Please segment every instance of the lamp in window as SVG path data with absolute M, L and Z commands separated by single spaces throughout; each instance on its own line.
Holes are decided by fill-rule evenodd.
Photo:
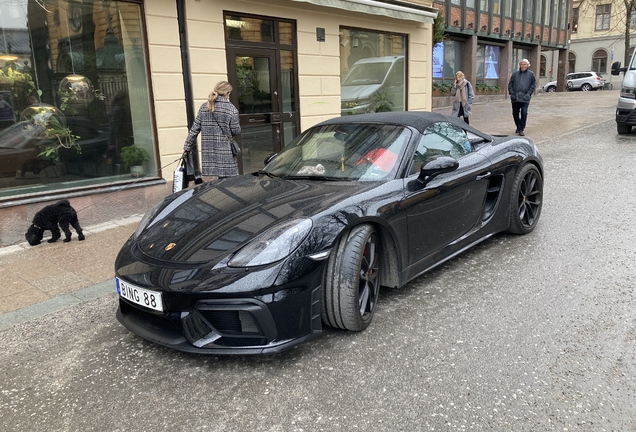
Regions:
M 540 40 L 541 36 L 540 38 L 540 35 L 536 35 L 535 38 L 536 40 Z
M 473 28 L 474 26 L 474 22 L 470 22 L 468 25 L 469 28 Z
M 487 30 L 487 26 L 485 25 L 484 24 L 481 28 L 482 31 L 486 31 Z
M 512 34 L 511 33 L 511 30 L 509 29 L 508 29 L 504 32 L 508 35 Z
M 531 38 L 531 33 L 527 33 L 526 36 L 526 38 Z
M 71 63 L 72 74 L 68 75 L 62 79 L 59 85 L 59 95 L 62 100 L 62 106 L 66 106 L 69 101 L 75 101 L 89 103 L 94 99 L 95 92 L 91 82 L 87 77 L 75 73 L 75 63 L 73 50 L 68 20 L 65 20 L 68 33 L 68 46 Z
M 499 33 L 500 32 L 500 28 L 499 27 L 495 27 L 494 30 L 495 33 Z
M 521 32 L 517 32 L 516 35 L 518 37 L 522 36 L 521 35 Z
M 454 26 L 459 26 L 460 22 L 458 19 L 456 20 L 454 20 L 453 23 Z

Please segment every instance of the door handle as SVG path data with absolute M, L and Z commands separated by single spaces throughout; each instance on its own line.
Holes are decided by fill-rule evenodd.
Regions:
M 491 172 L 488 172 L 481 175 L 478 175 L 476 179 L 478 181 L 480 180 L 489 178 L 491 176 Z

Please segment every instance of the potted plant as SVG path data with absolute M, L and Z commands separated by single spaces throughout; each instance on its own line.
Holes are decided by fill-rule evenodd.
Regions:
M 120 154 L 121 161 L 123 162 L 125 169 L 130 168 L 131 176 L 136 177 L 140 177 L 144 175 L 142 163 L 150 160 L 149 154 L 144 148 L 137 145 L 131 145 L 122 148 Z

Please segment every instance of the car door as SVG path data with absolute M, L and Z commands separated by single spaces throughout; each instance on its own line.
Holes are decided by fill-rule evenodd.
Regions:
M 571 80 L 572 82 L 572 89 L 579 89 L 581 86 L 585 78 L 585 74 L 577 73 L 578 74 L 574 74 Z
M 470 144 L 465 131 L 457 125 L 447 122 L 439 122 L 431 125 L 426 129 L 418 144 L 413 159 L 411 174 L 406 180 L 406 184 L 416 185 L 421 165 L 431 157 L 443 155 L 455 158 L 459 163 L 459 167 L 455 171 L 437 176 L 422 188 L 407 187 L 407 193 L 404 201 L 406 209 L 409 244 L 408 249 L 408 265 L 416 265 L 427 257 L 452 243 L 471 231 L 480 221 L 488 185 L 489 171 L 489 160 L 474 150 Z

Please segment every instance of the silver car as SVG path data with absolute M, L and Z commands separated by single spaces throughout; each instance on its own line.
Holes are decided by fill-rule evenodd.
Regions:
M 588 91 L 592 90 L 596 90 L 604 86 L 605 82 L 600 73 L 594 72 L 574 72 L 566 75 L 567 90 L 571 91 L 574 90 Z M 556 92 L 557 81 L 553 81 L 543 85 L 543 90 L 547 92 Z

